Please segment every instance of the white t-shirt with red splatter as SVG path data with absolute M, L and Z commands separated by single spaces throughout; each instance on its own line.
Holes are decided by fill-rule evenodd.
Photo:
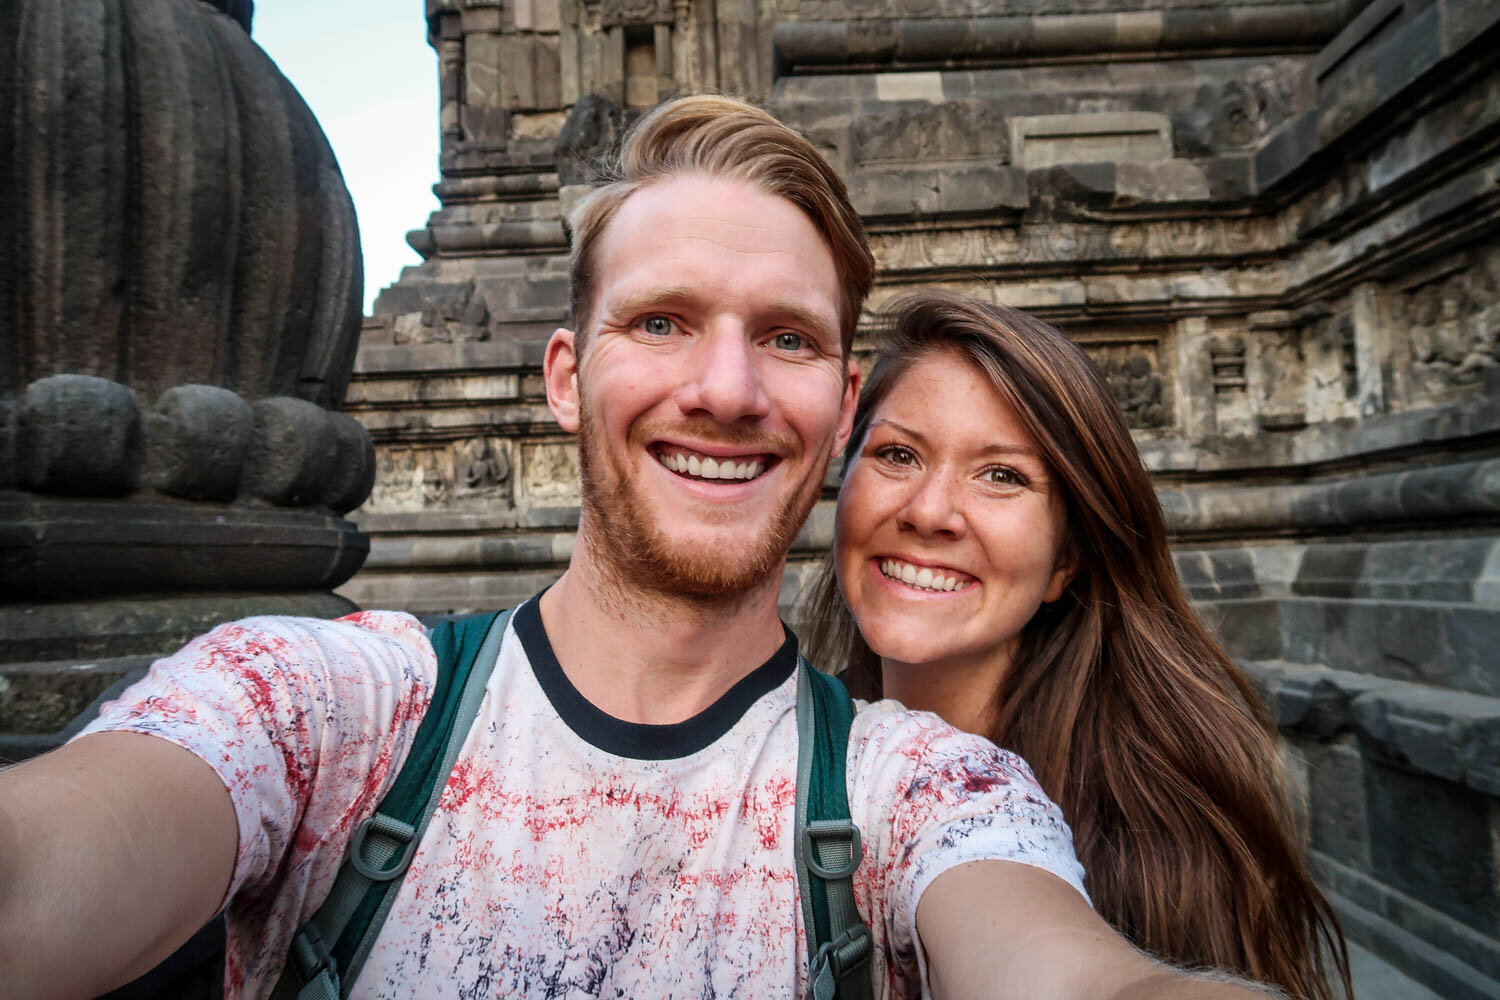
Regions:
M 650 726 L 614 720 L 584 700 L 557 665 L 534 599 L 518 610 L 509 627 L 483 705 L 353 994 L 360 997 L 794 997 L 805 990 L 805 941 L 793 865 L 796 735 L 795 639 L 703 713 L 678 725 Z M 436 658 L 420 623 L 403 613 L 365 612 L 335 622 L 264 617 L 221 626 L 158 664 L 84 732 L 125 730 L 158 735 L 193 752 L 215 769 L 231 793 L 240 831 L 237 858 L 228 894 L 227 997 L 259 997 L 275 987 L 294 929 L 317 909 L 331 887 L 353 830 L 376 807 L 406 757 L 435 679 Z M 1019 758 L 924 714 L 884 701 L 859 710 L 850 737 L 847 775 L 853 819 L 862 830 L 865 853 L 854 891 L 877 941 L 871 976 L 878 995 L 903 998 L 926 994 L 915 935 L 916 904 L 934 877 L 963 862 L 1002 858 L 1043 868 L 1083 891 L 1067 825 Z

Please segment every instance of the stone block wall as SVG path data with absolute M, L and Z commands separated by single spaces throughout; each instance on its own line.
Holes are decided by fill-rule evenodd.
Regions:
M 782 0 L 714 6 L 690 0 L 533 0 L 528 4 L 428 0 L 429 28 L 444 79 L 441 209 L 410 239 L 426 258 L 383 292 L 364 330 L 346 408 L 370 429 L 378 455 L 375 493 L 354 518 L 371 537 L 370 561 L 341 592 L 360 603 L 438 613 L 509 604 L 535 591 L 566 565 L 577 517 L 576 452 L 548 416 L 539 376 L 542 343 L 567 318 L 562 211 L 588 181 L 587 165 L 641 109 L 674 92 L 716 88 L 763 102 L 810 138 L 848 181 L 880 263 L 871 309 L 906 291 L 940 286 L 1031 310 L 1073 335 L 1104 370 L 1157 479 L 1185 580 L 1231 651 L 1261 684 L 1282 726 L 1319 868 L 1353 938 L 1445 997 L 1499 996 L 1500 829 L 1493 702 L 1500 692 L 1500 206 L 1500 8 L 1475 0 L 1331 0 L 1319 3 L 1084 0 Z M 830 540 L 837 468 L 793 552 L 781 597 L 788 618 Z

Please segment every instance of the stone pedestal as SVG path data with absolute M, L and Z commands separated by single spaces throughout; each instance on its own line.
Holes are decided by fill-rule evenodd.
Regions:
M 359 568 L 369 545 L 343 515 L 367 497 L 374 472 L 373 446 L 363 426 L 340 412 L 358 335 L 362 280 L 354 210 L 325 137 L 298 94 L 248 36 L 252 5 L 246 0 L 91 0 L 87 4 L 21 0 L 0 10 L 0 170 L 0 527 L 0 762 L 53 746 L 100 692 L 219 621 L 256 613 L 341 614 L 354 606 L 330 592 Z

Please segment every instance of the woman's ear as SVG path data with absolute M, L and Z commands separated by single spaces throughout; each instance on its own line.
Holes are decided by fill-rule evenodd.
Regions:
M 1043 599 L 1043 603 L 1051 603 L 1058 600 L 1076 576 L 1079 566 L 1079 561 L 1075 546 L 1071 540 L 1065 540 L 1056 557 L 1053 572 Z
M 578 356 L 576 350 L 576 334 L 570 330 L 558 328 L 549 339 L 544 356 L 544 381 L 549 409 L 561 428 L 570 433 L 577 433 L 579 424 Z

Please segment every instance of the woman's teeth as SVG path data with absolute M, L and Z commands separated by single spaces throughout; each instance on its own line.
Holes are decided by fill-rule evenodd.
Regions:
M 920 589 L 946 592 L 958 589 L 961 585 L 957 578 L 937 573 L 926 567 L 919 567 L 894 559 L 883 559 L 880 564 L 880 570 L 886 577 Z
M 689 453 L 658 453 L 658 460 L 666 467 L 675 472 L 705 479 L 732 480 L 749 480 L 759 475 L 763 468 L 763 462 L 758 459 L 739 461 L 721 459 Z

